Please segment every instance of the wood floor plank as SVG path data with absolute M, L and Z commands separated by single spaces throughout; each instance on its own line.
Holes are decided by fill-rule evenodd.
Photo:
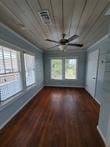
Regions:
M 99 106 L 95 101 L 84 89 L 78 88 L 73 88 L 45 87 L 44 89 L 40 91 L 38 95 L 37 95 L 18 113 L 0 132 L 0 147 L 105 147 L 103 142 L 96 128 L 97 126 L 99 114 Z

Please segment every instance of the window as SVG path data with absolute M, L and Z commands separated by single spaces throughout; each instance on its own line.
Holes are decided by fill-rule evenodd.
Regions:
M 60 59 L 51 59 L 51 79 L 60 80 L 65 79 L 69 80 L 70 79 L 77 79 L 77 59 L 72 58 L 66 59 L 67 58 L 64 58 Z
M 21 51 L 17 51 L 13 49 L 7 47 L 1 46 L 0 47 L 0 101 L 2 101 L 6 100 L 11 97 L 15 95 L 19 92 L 24 90 L 27 87 L 25 86 L 29 86 L 35 83 L 35 57 L 29 54 L 25 54 Z M 25 67 L 25 69 L 23 69 L 24 65 Z M 24 55 L 24 59 L 23 61 L 23 57 Z M 21 62 L 22 60 L 22 64 Z M 22 69 L 21 67 L 22 66 Z M 22 70 L 24 71 L 21 71 Z
M 62 60 L 60 59 L 52 59 L 51 62 L 51 79 L 57 79 L 58 80 L 62 79 Z
M 65 79 L 76 79 L 77 77 L 77 59 L 65 59 Z
M 25 53 L 24 56 L 25 68 L 26 82 L 26 86 L 29 86 L 35 83 L 35 57 L 31 55 Z
M 18 63 L 20 58 L 19 53 L 18 51 L 14 51 L 13 49 L 5 48 L 7 47 L 0 46 L 0 95 L 1 101 L 3 101 L 19 92 L 20 91 L 22 90 L 21 78 L 20 67 Z

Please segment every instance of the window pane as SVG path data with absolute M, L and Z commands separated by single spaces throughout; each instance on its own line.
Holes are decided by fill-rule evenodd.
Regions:
M 11 62 L 10 49 L 3 47 L 4 56 L 5 68 L 5 72 L 8 73 L 12 72 L 12 66 Z
M 17 51 L 11 51 L 11 55 L 12 61 L 13 72 L 18 72 L 19 71 L 18 66 L 18 62 L 17 61 L 18 59 L 18 55 Z
M 21 78 L 20 73 L 13 73 L 9 74 L 4 74 L 0 75 L 0 83 L 1 97 L 1 101 L 3 101 L 16 94 L 17 93 L 22 90 Z
M 0 57 L 4 58 L 2 57 L 4 56 L 6 68 L 6 72 L 8 73 L 4 73 L 0 74 L 0 93 L 1 101 L 3 101 L 19 92 L 20 91 L 22 90 L 21 76 L 20 71 L 15 73 L 13 72 L 12 67 L 12 60 L 11 61 L 12 56 L 10 56 L 10 52 L 12 52 L 14 51 L 12 49 L 8 49 L 4 47 L 3 48 L 3 52 L 0 52 Z M 15 62 L 15 64 L 13 64 L 13 68 L 18 69 L 19 69 L 18 65 L 18 61 L 19 62 L 17 57 L 19 54 L 19 52 L 17 51 L 14 52 L 15 53 L 14 56 L 14 60 L 13 62 Z
M 4 73 L 4 67 L 3 60 L 2 47 L 0 45 L 0 74 Z
M 77 77 L 77 68 L 76 70 L 77 66 L 77 59 L 65 59 L 65 79 L 76 79 Z
M 33 84 L 34 82 L 35 84 L 35 57 L 28 54 L 24 54 L 25 66 L 26 80 L 26 85 L 28 86 Z
M 51 78 L 54 79 L 62 79 L 62 60 L 60 59 L 52 59 L 51 62 Z

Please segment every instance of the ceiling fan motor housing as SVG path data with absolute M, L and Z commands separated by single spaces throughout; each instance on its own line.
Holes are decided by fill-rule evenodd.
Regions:
M 66 45 L 68 42 L 68 40 L 66 39 L 61 39 L 60 42 L 61 45 Z

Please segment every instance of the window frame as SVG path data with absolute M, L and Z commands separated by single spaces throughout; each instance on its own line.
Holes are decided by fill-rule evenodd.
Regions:
M 77 57 L 73 57 L 69 56 L 71 57 L 51 57 L 50 60 L 50 78 L 51 80 L 60 81 L 64 81 L 62 80 L 69 81 L 73 81 L 78 80 L 78 58 Z M 65 60 L 67 59 L 75 59 L 76 61 L 76 78 L 74 79 L 67 79 L 65 76 Z M 51 75 L 52 75 L 52 71 L 51 62 L 52 59 L 58 59 L 62 60 L 62 79 L 53 79 Z
M 12 73 L 17 73 L 20 72 L 20 65 L 17 63 L 18 64 L 18 71 L 14 71 L 14 68 L 13 68 L 13 58 L 12 58 L 12 53 L 13 51 L 19 52 L 19 57 L 20 57 L 20 51 L 18 51 L 12 48 L 14 48 L 6 47 L 2 45 L 2 56 L 3 58 L 2 61 L 3 61 L 3 68 L 4 68 L 4 72 L 3 73 L 0 73 L 0 75 L 4 75 L 4 74 L 12 74 Z M 6 48 L 10 50 L 9 52 L 10 52 L 10 61 L 11 61 L 11 72 L 6 72 L 6 65 L 5 65 L 5 55 L 4 55 L 4 50 L 6 50 L 4 48 Z M 18 60 L 18 57 L 17 57 L 17 60 Z M 0 46 L 1 46 L 1 45 Z M 17 56 L 18 56 L 18 55 Z
M 10 47 L 9 45 L 9 47 L 4 44 L 0 44 L 0 46 L 2 46 L 3 61 L 4 67 L 4 73 L 0 73 L 0 75 L 5 75 L 3 76 L 7 75 L 5 76 L 9 75 L 10 76 L 12 74 L 16 74 L 16 73 L 20 74 L 20 78 L 21 76 L 21 62 L 19 64 L 19 61 L 21 61 L 20 53 L 20 50 L 17 50 L 13 48 L 15 47 Z M 8 49 L 10 53 L 11 63 L 11 72 L 6 72 L 5 65 L 4 53 L 3 48 L 5 50 L 6 47 Z M 20 94 L 23 90 L 22 81 L 22 77 L 20 81 L 21 83 L 21 89 L 17 92 L 11 96 L 10 96 L 3 100 L 2 101 L 0 97 L 0 103 L 6 103 L 13 99 L 14 98 L 18 95 L 19 95 L 19 92 Z M 12 64 L 14 63 L 12 63 L 13 61 L 12 62 L 13 59 L 11 55 L 11 51 L 12 52 L 15 51 L 16 51 L 17 55 L 17 59 L 16 57 L 17 61 L 18 70 L 15 72 Z M 8 83 L 12 84 L 10 83 L 14 81 L 14 80 L 7 82 L 2 85 L 2 83 L 0 86 L 2 86 L 6 84 L 10 84 Z
M 76 78 L 74 79 L 67 79 L 65 75 L 67 74 L 65 74 L 66 70 L 64 70 L 64 79 L 67 80 L 78 80 L 78 58 L 74 58 L 70 57 L 71 58 L 65 58 L 64 61 L 64 67 L 65 65 L 65 60 L 68 59 L 75 59 L 76 61 Z
M 19 52 L 19 56 L 18 60 L 19 62 L 18 64 L 19 68 L 17 72 L 12 72 L 8 73 L 10 72 L 7 73 L 6 74 L 11 74 L 20 72 L 21 76 L 21 86 L 22 86 L 21 90 L 16 93 L 13 95 L 9 97 L 3 101 L 2 102 L 0 98 L 0 104 L 1 102 L 0 106 L 0 110 L 2 108 L 4 108 L 4 106 L 14 101 L 20 97 L 22 95 L 29 90 L 30 90 L 34 87 L 36 86 L 36 74 L 35 77 L 35 83 L 31 85 L 30 85 L 27 87 L 25 83 L 25 79 L 26 79 L 24 72 L 25 74 L 24 63 L 24 53 L 26 53 L 30 55 L 34 56 L 35 60 L 35 63 L 36 61 L 36 55 L 30 51 L 28 51 L 22 48 L 8 42 L 0 39 L 0 46 L 2 46 L 14 51 L 18 51 Z M 35 74 L 36 72 L 36 63 L 35 64 Z M 0 74 L 4 74 L 6 73 L 3 73 Z
M 59 81 L 63 80 L 63 63 L 62 58 L 52 57 L 54 58 L 50 58 L 50 79 L 52 80 L 54 80 L 57 81 L 55 80 Z M 61 60 L 62 62 L 62 68 L 61 73 L 62 71 L 61 79 L 53 79 L 52 76 L 52 68 L 51 61 L 54 60 Z
M 26 54 L 34 57 L 34 66 L 35 64 L 34 70 L 34 74 L 35 78 L 34 76 L 35 80 L 34 83 L 33 83 L 29 85 L 26 84 L 26 68 L 25 68 L 24 68 L 25 73 L 25 84 L 26 88 L 31 87 L 36 84 L 36 76 L 35 71 L 36 73 L 36 67 L 35 63 L 36 57 L 34 55 L 27 52 L 24 52 L 23 55 L 24 57 L 25 55 Z M 25 67 L 25 57 L 24 58 L 24 66 Z

